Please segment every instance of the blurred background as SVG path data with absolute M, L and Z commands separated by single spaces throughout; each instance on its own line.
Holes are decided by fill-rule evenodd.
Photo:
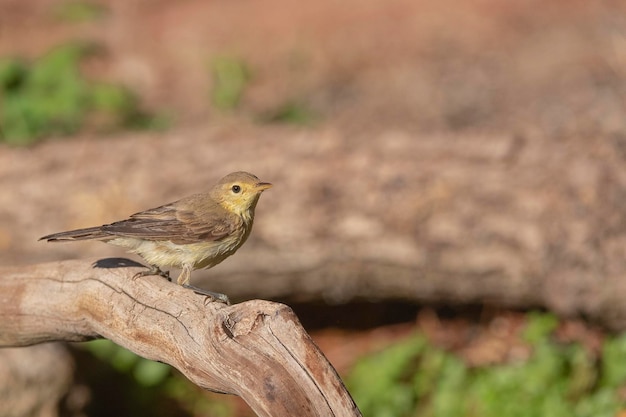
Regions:
M 45 234 L 111 222 L 202 190 L 230 171 L 246 170 L 275 185 L 260 198 L 252 237 L 237 254 L 215 268 L 192 274 L 193 284 L 228 294 L 235 302 L 260 297 L 289 304 L 341 375 L 365 416 L 626 416 L 626 167 L 626 4 L 617 1 L 361 0 L 302 2 L 283 1 L 0 0 L 0 262 L 8 267 L 68 259 L 125 256 L 123 251 L 100 243 L 48 244 L 36 240 Z M 238 398 L 203 392 L 167 366 L 143 360 L 105 340 L 72 346 L 54 345 L 0 350 L 0 414 L 15 416 L 252 416 L 250 409 Z

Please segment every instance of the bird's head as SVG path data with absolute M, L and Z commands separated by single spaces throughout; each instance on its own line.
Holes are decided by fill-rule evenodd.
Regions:
M 236 214 L 247 217 L 252 215 L 260 196 L 263 191 L 272 187 L 272 183 L 262 182 L 254 175 L 243 171 L 239 171 L 227 175 L 220 180 L 213 188 L 210 193 L 211 197 L 226 209 Z

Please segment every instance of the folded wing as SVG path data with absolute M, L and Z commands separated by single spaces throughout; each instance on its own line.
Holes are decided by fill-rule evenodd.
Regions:
M 109 235 L 138 238 L 148 240 L 166 240 L 178 244 L 186 244 L 204 241 L 214 241 L 219 240 L 233 233 L 239 226 L 241 221 L 239 217 L 231 214 L 220 207 L 216 207 L 211 210 L 201 209 L 194 209 L 178 206 L 174 203 L 134 214 L 129 219 L 102 226 L 100 230 Z

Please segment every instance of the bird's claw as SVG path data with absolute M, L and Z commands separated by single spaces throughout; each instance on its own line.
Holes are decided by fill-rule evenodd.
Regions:
M 139 272 L 133 276 L 133 280 L 139 277 L 150 276 L 158 275 L 166 279 L 171 282 L 172 280 L 169 274 L 169 271 L 162 271 L 159 267 L 152 265 L 148 270 Z
M 213 301 L 221 302 L 227 305 L 231 305 L 230 301 L 227 295 L 220 293 L 207 290 L 187 284 L 183 284 L 182 287 L 190 289 L 196 293 L 202 295 L 209 297 Z

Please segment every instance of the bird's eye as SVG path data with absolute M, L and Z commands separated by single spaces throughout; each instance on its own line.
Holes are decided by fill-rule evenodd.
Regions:
M 231 188 L 234 193 L 239 193 L 241 191 L 241 187 L 238 185 L 233 185 L 232 188 Z

